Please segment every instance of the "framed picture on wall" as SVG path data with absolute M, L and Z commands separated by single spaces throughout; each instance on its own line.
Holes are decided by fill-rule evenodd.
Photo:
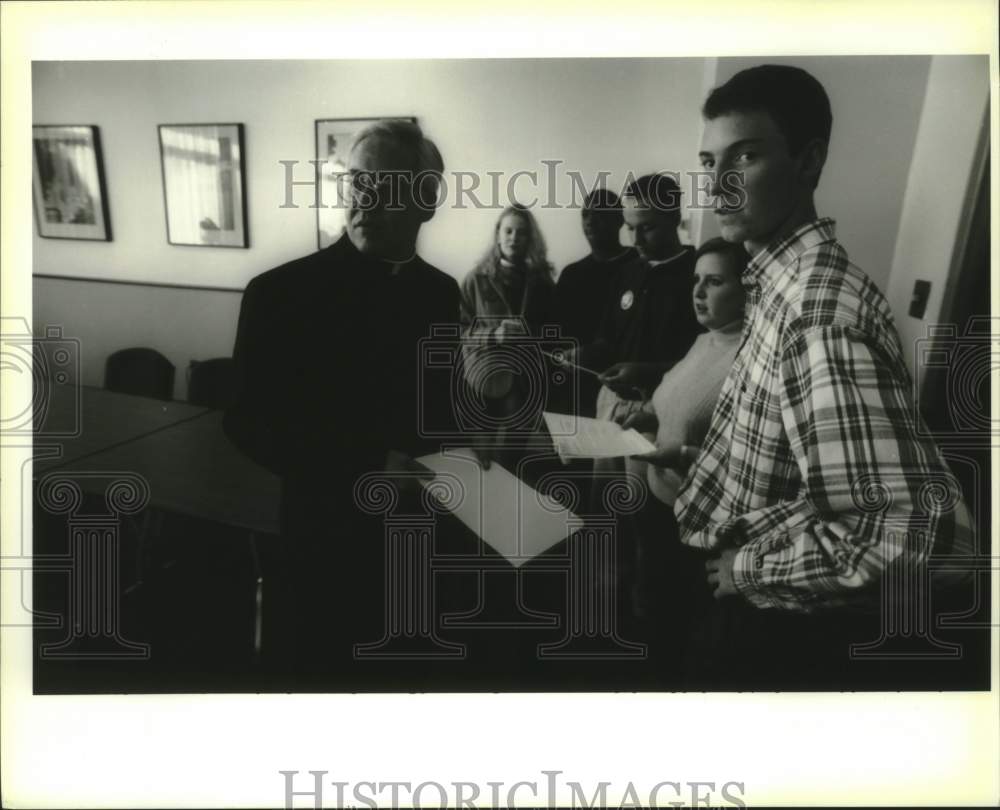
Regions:
M 245 248 L 249 247 L 244 172 L 244 137 L 242 124 L 208 124 L 174 125 L 158 126 L 168 243 L 178 245 Z
M 101 147 L 98 127 L 87 125 L 33 125 L 33 196 L 37 227 L 40 237 L 104 241 L 111 241 L 111 229 Z
M 381 120 L 399 119 L 417 123 L 414 116 L 391 116 L 390 117 L 366 118 L 319 119 L 315 121 L 316 145 L 317 233 L 318 247 L 322 249 L 336 242 L 342 234 L 346 225 L 344 188 L 341 182 L 346 172 L 348 156 L 358 133 L 371 124 Z

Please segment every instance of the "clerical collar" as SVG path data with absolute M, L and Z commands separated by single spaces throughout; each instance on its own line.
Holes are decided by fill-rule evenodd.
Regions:
M 336 244 L 360 257 L 362 261 L 372 268 L 378 268 L 393 277 L 400 275 L 405 269 L 413 264 L 417 258 L 416 253 L 403 261 L 393 261 L 376 257 L 369 254 L 361 253 L 353 243 L 345 231 Z

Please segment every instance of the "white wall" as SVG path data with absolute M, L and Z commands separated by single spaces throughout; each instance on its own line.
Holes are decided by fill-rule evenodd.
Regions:
M 448 171 L 540 171 L 539 187 L 546 190 L 543 160 L 561 160 L 559 202 L 570 201 L 565 171 L 575 169 L 589 180 L 605 169 L 612 173 L 612 188 L 629 172 L 693 168 L 704 59 L 587 59 L 583 60 L 356 61 L 348 62 L 130 62 L 34 63 L 33 76 L 33 122 L 97 124 L 101 130 L 114 241 L 106 243 L 33 238 L 34 273 L 160 282 L 241 289 L 250 278 L 266 269 L 316 249 L 316 220 L 309 188 L 295 189 L 299 209 L 280 209 L 285 197 L 283 159 L 303 162 L 296 179 L 311 178 L 315 118 L 414 115 L 441 149 Z M 42 279 L 35 283 L 34 330 L 56 323 L 83 341 L 84 381 L 99 385 L 106 354 L 116 348 L 144 343 L 160 349 L 181 370 L 191 359 L 230 354 L 239 296 Z M 249 250 L 172 246 L 166 243 L 157 123 L 244 123 L 246 144 Z M 430 261 L 460 279 L 486 248 L 498 210 L 455 210 L 446 205 L 423 230 L 419 250 Z M 536 210 L 557 268 L 587 253 L 576 210 Z M 178 374 L 177 396 L 184 396 L 183 375 Z M 517 188 L 526 193 L 531 185 L 522 180 Z
M 87 123 L 101 126 L 114 236 L 112 244 L 61 242 L 34 237 L 35 271 L 238 288 L 258 272 L 315 249 L 315 213 L 309 188 L 294 190 L 300 209 L 284 209 L 284 170 L 278 160 L 302 160 L 296 179 L 311 179 L 315 118 L 414 115 L 442 150 L 448 171 L 546 171 L 540 160 L 560 160 L 589 179 L 605 168 L 619 184 L 628 170 L 685 169 L 693 165 L 702 59 L 580 60 L 516 60 L 317 62 L 166 62 L 36 63 L 33 73 L 33 119 L 35 123 Z M 245 123 L 250 249 L 241 250 L 172 246 L 166 244 L 157 123 L 238 122 Z M 498 210 L 454 210 L 446 205 L 423 231 L 420 252 L 447 272 L 462 277 L 485 248 Z M 555 265 L 561 266 L 586 252 L 577 211 L 539 210 L 538 214 Z M 569 183 L 561 182 L 561 198 L 568 203 Z M 517 187 L 526 196 L 531 184 L 522 180 Z
M 965 243 L 971 191 L 977 191 L 987 145 L 989 88 L 986 56 L 935 56 L 932 61 L 923 112 L 919 122 L 913 160 L 907 181 L 888 294 L 911 371 L 920 374 L 923 368 L 914 364 L 915 341 L 927 335 L 927 327 L 941 320 L 943 299 Z M 932 282 L 924 319 L 911 318 L 907 313 L 916 280 Z
M 157 288 L 129 284 L 35 278 L 33 284 L 34 306 L 34 334 L 41 335 L 50 324 L 62 327 L 64 337 L 80 339 L 80 381 L 87 385 L 103 386 L 104 364 L 107 356 L 119 349 L 134 346 L 152 347 L 162 352 L 176 366 L 174 398 L 186 398 L 186 370 L 190 361 L 231 355 L 241 297 L 240 293 L 180 288 Z
M 836 219 L 838 237 L 855 263 L 885 292 L 889 279 L 903 199 L 926 88 L 931 59 L 926 56 L 718 58 L 714 87 L 723 83 L 739 71 L 765 62 L 773 64 L 789 64 L 804 68 L 822 82 L 830 98 L 833 115 L 833 126 L 828 158 L 816 195 L 818 214 Z M 706 217 L 698 241 L 719 234 L 714 221 Z

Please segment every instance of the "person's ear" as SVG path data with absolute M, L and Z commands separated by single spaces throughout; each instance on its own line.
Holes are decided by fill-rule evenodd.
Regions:
M 441 192 L 440 184 L 432 182 L 432 178 L 420 175 L 412 188 L 413 194 L 413 200 L 417 209 L 419 222 L 425 223 L 433 217 L 440 202 L 439 196 Z
M 803 148 L 800 158 L 800 173 L 804 183 L 813 188 L 816 187 L 827 157 L 828 143 L 820 138 L 815 138 L 807 143 Z

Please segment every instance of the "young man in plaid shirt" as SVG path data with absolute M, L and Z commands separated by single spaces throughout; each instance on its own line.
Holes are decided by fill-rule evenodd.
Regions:
M 836 238 L 834 220 L 818 217 L 812 200 L 826 157 L 832 119 L 828 96 L 816 78 L 795 67 L 764 65 L 743 71 L 711 92 L 703 108 L 706 125 L 700 157 L 703 168 L 714 173 L 715 214 L 725 240 L 742 243 L 753 258 L 743 275 L 749 303 L 742 343 L 715 410 L 709 434 L 675 503 L 683 543 L 709 551 L 705 577 L 714 597 L 695 609 L 691 682 L 742 685 L 848 684 L 848 643 L 876 642 L 887 571 L 914 572 L 934 553 L 970 553 L 970 523 L 956 483 L 911 402 L 913 390 L 888 302 L 866 275 L 852 264 Z

